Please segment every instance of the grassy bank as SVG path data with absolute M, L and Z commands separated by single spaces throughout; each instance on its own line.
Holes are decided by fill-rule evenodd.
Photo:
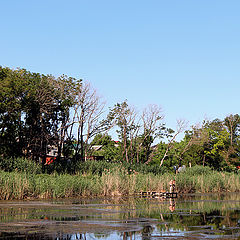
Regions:
M 141 191 L 154 191 L 169 190 L 168 182 L 172 179 L 176 179 L 176 189 L 178 192 L 189 193 L 199 192 L 203 193 L 214 192 L 237 192 L 240 188 L 240 175 L 235 173 L 225 173 L 213 171 L 207 168 L 197 166 L 176 175 L 174 174 L 168 173 L 156 175 L 149 173 L 147 174 L 135 172 L 130 173 L 124 168 L 113 168 L 109 170 L 105 170 L 101 174 L 81 173 L 73 175 L 65 174 L 33 174 L 22 172 L 8 172 L 0 171 L 0 199 L 4 200 L 15 199 L 38 198 L 60 198 L 69 197 L 92 196 L 108 196 L 131 195 Z

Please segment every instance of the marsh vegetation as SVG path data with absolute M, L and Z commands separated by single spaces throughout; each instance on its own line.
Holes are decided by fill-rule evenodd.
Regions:
M 34 174 L 27 172 L 10 172 L 0 171 L 0 199 L 4 200 L 38 198 L 38 199 L 51 198 L 83 197 L 106 196 L 122 196 L 135 195 L 141 191 L 168 191 L 169 187 L 169 180 L 176 179 L 176 191 L 180 193 L 197 193 L 232 192 L 239 192 L 240 186 L 240 175 L 235 173 L 221 172 L 214 171 L 206 167 L 197 166 L 187 169 L 183 172 L 177 174 L 168 172 L 160 174 L 154 174 L 151 172 L 143 172 L 147 169 L 137 171 L 134 169 L 125 167 L 121 164 L 114 164 L 109 168 L 101 169 L 98 164 L 104 166 L 104 164 L 98 163 L 97 166 L 90 168 L 89 165 L 95 162 L 84 163 L 89 167 L 84 168 L 82 163 L 82 170 L 73 175 L 67 174 Z

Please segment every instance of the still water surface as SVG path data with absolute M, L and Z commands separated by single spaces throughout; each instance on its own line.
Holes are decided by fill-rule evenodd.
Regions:
M 74 199 L 42 201 L 0 201 L 0 239 L 93 239 L 109 240 L 116 239 L 146 239 L 144 240 L 166 239 L 240 239 L 240 193 L 236 194 L 218 194 L 190 195 L 180 196 L 176 199 L 167 199 L 163 200 L 159 199 L 134 197 L 125 198 L 103 199 Z

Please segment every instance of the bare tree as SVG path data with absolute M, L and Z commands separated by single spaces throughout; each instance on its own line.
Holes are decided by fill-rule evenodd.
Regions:
M 238 114 L 234 115 L 231 114 L 224 119 L 224 124 L 226 128 L 229 133 L 230 137 L 230 146 L 233 146 L 233 143 L 237 136 L 239 132 L 240 124 L 240 116 Z
M 124 145 L 125 156 L 128 163 L 129 161 L 129 152 L 130 154 L 130 160 L 132 164 L 133 162 L 135 151 L 133 147 L 134 147 L 134 141 L 137 138 L 140 127 L 139 123 L 138 114 L 135 108 L 130 106 L 128 114 L 126 117 L 127 119 L 128 131 L 128 135 L 130 143 L 128 147 L 127 146 L 127 135 L 125 130 Z
M 102 100 L 97 94 L 96 90 L 88 83 L 82 83 L 81 88 L 77 92 L 76 96 L 75 103 L 72 109 L 72 118 L 69 124 L 70 126 L 68 133 L 69 138 L 73 138 L 76 137 L 76 145 L 74 145 L 75 151 L 76 152 L 75 156 L 81 155 L 79 157 L 83 160 L 85 154 L 85 159 L 87 158 L 88 150 L 89 150 L 88 145 L 89 139 L 100 133 L 107 132 L 111 127 L 107 120 L 102 120 L 104 112 L 105 103 Z
M 163 157 L 162 158 L 160 163 L 160 167 L 161 167 L 163 163 L 165 158 L 166 158 L 169 151 L 173 146 L 176 138 L 178 135 L 186 129 L 188 123 L 184 120 L 180 119 L 181 120 L 177 120 L 177 128 L 175 133 L 170 139 L 167 145 L 167 148 L 165 152 Z
M 162 122 L 164 115 L 162 114 L 162 110 L 160 106 L 156 105 L 150 105 L 144 109 L 141 117 L 142 125 L 142 137 L 140 138 L 140 142 L 137 147 L 137 161 L 139 164 L 139 155 L 140 151 L 143 146 L 144 143 L 146 143 L 147 152 L 150 152 L 150 148 L 152 143 L 156 138 L 161 137 L 162 133 L 162 131 L 164 128 Z M 150 161 L 149 160 L 149 154 L 147 154 L 146 158 L 146 162 Z M 150 138 L 152 139 L 150 141 L 149 137 Z

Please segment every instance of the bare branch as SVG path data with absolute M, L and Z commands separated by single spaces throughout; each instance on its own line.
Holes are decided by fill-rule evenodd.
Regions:
M 163 162 L 167 155 L 169 151 L 173 146 L 173 144 L 177 136 L 187 128 L 188 122 L 184 121 L 186 120 L 181 119 L 179 120 L 177 120 L 177 128 L 176 132 L 173 136 L 169 141 L 167 147 L 167 148 L 163 157 L 161 160 L 160 164 L 160 168 L 162 166 Z

